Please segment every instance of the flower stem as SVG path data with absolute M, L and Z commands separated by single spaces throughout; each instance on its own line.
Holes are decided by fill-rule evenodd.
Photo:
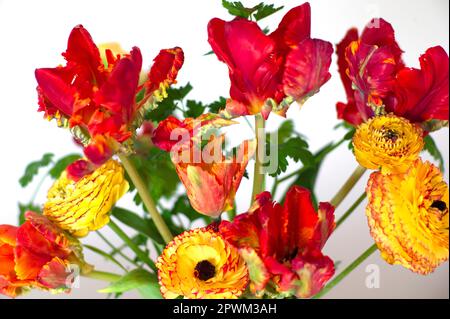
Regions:
M 255 117 L 255 130 L 257 145 L 255 158 L 254 171 L 253 188 L 251 201 L 252 203 L 256 196 L 257 195 L 262 192 L 264 188 L 264 180 L 265 174 L 261 172 L 262 168 L 261 158 L 264 150 L 264 145 L 262 145 L 264 139 L 265 129 L 264 131 L 265 122 L 264 118 L 258 113 Z
M 147 254 L 143 251 L 128 237 L 124 231 L 119 228 L 117 224 L 115 224 L 111 219 L 108 225 L 118 236 L 119 236 L 136 255 L 139 259 L 149 266 L 152 270 L 156 272 L 156 268 L 153 261 L 149 258 Z
M 330 202 L 335 208 L 340 205 L 345 198 L 349 193 L 365 172 L 366 170 L 367 169 L 361 166 L 359 164 L 352 174 L 338 192 L 332 199 Z
M 123 253 L 122 252 L 120 249 L 121 248 L 116 248 L 101 232 L 97 230 L 96 232 L 99 237 L 112 249 L 114 250 L 111 252 L 110 254 L 112 258 L 114 255 L 113 253 L 115 249 L 116 251 L 117 249 L 117 254 L 118 254 L 124 259 L 130 263 L 136 266 L 139 266 L 134 261 Z
M 88 278 L 100 280 L 109 282 L 113 282 L 118 280 L 123 276 L 121 276 L 117 274 L 101 271 L 98 271 L 94 270 L 88 273 L 82 275 Z
M 323 296 L 327 293 L 334 287 L 339 284 L 342 280 L 356 268 L 365 260 L 377 250 L 377 248 L 376 244 L 373 244 L 346 268 L 330 282 L 317 294 L 312 298 L 316 299 L 320 298 Z
M 146 186 L 133 164 L 126 155 L 120 154 L 119 157 L 128 174 L 136 188 L 143 202 L 155 224 L 156 227 L 165 241 L 167 243 L 171 241 L 173 237 L 169 229 L 164 220 L 158 211 L 149 191 Z
M 355 202 L 340 218 L 336 223 L 336 228 L 346 220 L 351 214 L 361 203 L 366 197 L 366 193 L 362 193 L 361 195 Z

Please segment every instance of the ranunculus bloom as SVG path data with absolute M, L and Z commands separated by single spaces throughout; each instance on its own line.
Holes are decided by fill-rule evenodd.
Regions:
M 409 167 L 418 157 L 424 146 L 423 135 L 422 129 L 417 125 L 411 123 L 406 119 L 390 114 L 383 116 L 377 116 L 370 119 L 358 127 L 353 137 L 354 154 L 357 160 L 363 167 L 376 170 L 381 169 L 382 174 L 399 173 L 406 171 Z
M 219 225 L 220 233 L 231 243 L 238 248 L 249 269 L 251 283 L 250 287 L 252 292 L 260 296 L 273 293 L 271 287 L 275 287 L 277 293 L 284 297 L 295 296 L 299 298 L 309 298 L 319 292 L 334 273 L 334 262 L 328 257 L 323 255 L 321 250 L 334 228 L 334 207 L 328 203 L 320 203 L 317 214 L 314 208 L 311 199 L 309 190 L 298 186 L 293 186 L 287 193 L 284 205 L 273 202 L 270 194 L 265 192 L 258 195 L 255 203 L 248 213 L 237 215 L 233 222 L 224 221 Z
M 80 25 L 73 29 L 69 37 L 67 50 L 63 55 L 67 62 L 65 66 L 37 69 L 35 73 L 38 85 L 40 111 L 44 112 L 47 118 L 56 118 L 61 125 L 68 125 L 76 137 L 87 146 L 85 154 L 93 164 L 100 165 L 107 161 L 117 148 L 116 144 L 125 142 L 134 134 L 136 127 L 141 125 L 143 108 L 164 95 L 166 87 L 174 82 L 177 74 L 183 63 L 183 51 L 179 48 L 162 50 L 156 58 L 144 84 L 138 84 L 142 66 L 142 57 L 139 49 L 135 46 L 129 54 L 113 53 L 111 49 L 106 49 L 103 62 L 100 52 L 87 30 Z M 143 94 L 138 103 L 136 102 L 138 93 Z
M 217 18 L 211 20 L 208 25 L 208 40 L 218 59 L 228 65 L 231 83 L 230 94 L 231 99 L 227 101 L 227 111 L 232 116 L 237 116 L 262 113 L 266 119 L 271 111 L 284 115 L 290 103 L 295 100 L 302 103 L 309 97 L 318 92 L 320 88 L 330 77 L 328 70 L 331 63 L 332 45 L 328 42 L 310 38 L 311 16 L 309 2 L 290 10 L 284 17 L 276 30 L 267 36 L 256 23 L 242 18 L 236 18 L 229 23 Z
M 233 207 L 234 197 L 239 186 L 249 160 L 254 154 L 256 147 L 256 141 L 245 141 L 239 146 L 236 156 L 227 157 L 222 154 L 222 147 L 224 140 L 224 136 L 217 137 L 213 135 L 206 145 L 202 145 L 201 136 L 208 128 L 219 127 L 235 123 L 216 116 L 206 114 L 197 119 L 188 118 L 182 122 L 171 116 L 160 123 L 153 133 L 153 142 L 157 147 L 171 152 L 171 158 L 176 168 L 178 175 L 185 187 L 192 207 L 199 213 L 213 217 L 217 217 L 223 212 L 229 210 Z
M 0 293 L 14 297 L 26 291 L 30 288 L 37 288 L 57 292 L 70 291 L 72 274 L 76 266 L 82 272 L 92 268 L 84 262 L 80 243 L 48 220 L 46 217 L 33 212 L 25 213 L 26 222 L 19 227 L 0 225 Z
M 382 107 L 398 116 L 406 118 L 413 123 L 420 123 L 425 130 L 432 130 L 440 127 L 434 123 L 428 123 L 433 120 L 442 121 L 448 121 L 448 98 L 449 94 L 448 83 L 448 54 L 440 46 L 429 48 L 420 58 L 421 69 L 417 69 L 405 67 L 401 57 L 402 52 L 395 39 L 394 31 L 391 25 L 383 19 L 373 19 L 359 37 L 357 29 L 350 29 L 342 41 L 337 45 L 338 65 L 341 78 L 345 88 L 348 100 L 346 104 L 341 102 L 337 103 L 338 117 L 356 126 L 372 117 L 375 109 Z
M 234 247 L 229 244 L 217 233 L 210 229 L 194 229 L 183 233 L 175 238 L 169 243 L 156 263 L 161 291 L 164 298 L 171 299 L 181 296 L 190 299 L 234 299 L 239 297 L 248 286 L 248 272 L 244 261 Z
M 76 181 L 67 177 L 67 171 L 64 171 L 60 177 L 49 190 L 46 202 L 44 206 L 43 213 L 53 222 L 63 229 L 78 237 L 86 236 L 89 231 L 100 229 L 109 222 L 109 214 L 112 208 L 115 204 L 127 191 L 129 186 L 124 176 L 124 170 L 120 163 L 111 159 L 91 173 Z
M 390 264 L 399 264 L 417 273 L 426 274 L 431 272 L 449 257 L 449 197 L 448 186 L 443 179 L 442 173 L 435 166 L 428 162 L 423 162 L 419 159 L 413 163 L 405 174 L 384 175 L 379 172 L 372 173 L 367 186 L 368 204 L 366 210 L 368 221 L 372 236 L 377 244 L 383 258 Z

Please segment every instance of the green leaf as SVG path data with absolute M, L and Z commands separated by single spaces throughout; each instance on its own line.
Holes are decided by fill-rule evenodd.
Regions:
M 70 154 L 61 158 L 57 161 L 53 167 L 49 172 L 50 176 L 55 179 L 59 178 L 59 177 L 63 171 L 67 168 L 67 166 L 71 164 L 82 157 L 80 154 Z
M 300 137 L 293 137 L 282 143 L 278 145 L 278 167 L 276 171 L 268 175 L 274 177 L 286 171 L 288 164 L 288 157 L 292 159 L 296 162 L 301 161 L 304 166 L 309 166 L 314 164 L 314 158 L 312 154 L 308 149 L 308 143 Z M 270 142 L 268 142 L 269 146 L 270 148 Z M 268 162 L 267 166 L 270 164 Z
M 182 101 L 189 93 L 193 88 L 191 84 L 187 83 L 185 86 L 177 87 L 178 88 L 170 87 L 167 90 L 168 97 L 159 103 L 157 108 L 150 111 L 146 114 L 145 119 L 154 121 L 159 122 L 165 119 L 172 114 L 176 110 L 178 103 Z
M 214 113 L 218 113 L 226 107 L 226 98 L 221 96 L 218 100 L 211 103 L 207 105 L 209 112 Z
M 444 160 L 443 156 L 436 144 L 434 140 L 430 134 L 428 134 L 424 139 L 425 144 L 424 147 L 423 151 L 425 151 L 429 153 L 435 160 L 439 162 L 439 168 L 443 173 L 445 169 Z
M 254 8 L 247 8 L 239 1 L 229 1 L 223 0 L 222 2 L 222 6 L 226 9 L 228 10 L 229 14 L 233 15 L 234 16 L 240 17 L 248 19 L 251 15 L 256 9 Z
M 170 198 L 175 192 L 180 182 L 174 166 L 170 158 L 170 154 L 162 150 L 153 147 L 149 149 L 147 154 L 143 155 L 133 155 L 131 159 L 135 165 L 137 170 L 149 189 L 152 197 L 157 202 L 160 198 Z M 142 202 L 140 197 L 137 193 L 134 198 L 135 203 L 139 206 Z M 131 180 L 127 176 L 129 183 L 131 185 L 130 192 L 135 188 Z
M 125 268 L 111 255 L 95 247 L 90 245 L 84 244 L 83 246 L 88 249 L 99 255 L 112 262 L 118 266 L 122 269 L 126 271 L 126 268 Z
M 341 140 L 335 143 L 331 143 L 327 145 L 314 154 L 314 164 L 302 168 L 299 172 L 296 179 L 292 183 L 289 188 L 294 185 L 298 185 L 306 188 L 310 190 L 312 195 L 312 200 L 317 210 L 318 204 L 317 198 L 314 191 L 317 178 L 320 169 L 323 162 L 327 155 L 331 153 L 335 149 L 341 145 L 345 140 L 343 137 Z
M 114 207 L 112 211 L 112 215 L 120 221 L 131 228 L 146 236 L 160 244 L 164 244 L 164 240 L 159 233 L 153 221 L 143 218 L 137 214 L 133 212 L 123 208 L 119 207 Z
M 184 116 L 187 117 L 191 117 L 195 118 L 201 115 L 204 111 L 206 107 L 206 106 L 203 105 L 203 103 L 193 100 L 189 100 L 186 102 L 186 106 L 187 110 L 184 112 Z
M 261 3 L 257 6 L 258 8 L 255 14 L 254 15 L 255 20 L 258 21 L 263 19 L 271 15 L 284 8 L 283 6 L 276 8 L 273 4 L 267 5 L 263 3 Z
M 136 269 L 126 273 L 123 277 L 116 281 L 112 283 L 107 287 L 98 291 L 98 292 L 103 293 L 121 293 L 135 289 L 138 289 L 141 293 L 145 292 L 147 298 L 161 298 L 159 291 L 159 286 L 157 278 L 155 274 L 152 274 L 147 271 L 143 269 Z
M 40 213 L 41 209 L 42 208 L 32 203 L 26 204 L 24 204 L 18 203 L 19 210 L 19 214 L 18 218 L 19 220 L 19 225 L 23 224 L 25 221 L 25 219 L 24 214 L 28 211 L 33 211 L 39 213 Z
M 257 21 L 261 20 L 269 16 L 282 9 L 283 6 L 275 8 L 273 4 L 266 5 L 262 2 L 251 8 L 246 7 L 239 1 L 229 1 L 223 0 L 222 5 L 231 15 L 248 19 L 253 19 Z
M 38 174 L 40 168 L 42 168 L 48 166 L 52 161 L 54 154 L 50 153 L 47 153 L 43 155 L 43 156 L 40 160 L 32 162 L 26 167 L 24 174 L 19 180 L 20 186 L 25 187 L 32 182 L 33 178 Z

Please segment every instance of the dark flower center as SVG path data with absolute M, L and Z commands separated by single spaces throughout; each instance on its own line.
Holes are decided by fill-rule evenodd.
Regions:
M 398 133 L 391 129 L 387 129 L 383 134 L 383 136 L 384 138 L 389 140 L 395 143 L 398 138 Z
M 433 208 L 435 208 L 441 211 L 442 212 L 446 210 L 447 208 L 447 206 L 445 202 L 440 200 L 437 200 L 433 201 L 433 202 L 431 206 Z
M 215 276 L 215 266 L 212 264 L 207 260 L 203 260 L 203 261 L 198 262 L 195 268 L 194 275 L 199 279 L 203 281 L 205 281 Z

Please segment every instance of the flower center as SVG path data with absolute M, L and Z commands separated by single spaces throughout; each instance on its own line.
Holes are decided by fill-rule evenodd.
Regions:
M 441 211 L 442 212 L 444 212 L 447 208 L 447 206 L 445 202 L 440 200 L 435 200 L 430 207 L 435 208 Z
M 212 264 L 207 260 L 202 260 L 204 261 L 201 261 L 196 265 L 194 273 L 195 277 L 203 281 L 205 281 L 215 276 L 215 266 Z
M 395 143 L 399 137 L 397 132 L 391 129 L 388 129 L 384 131 L 383 134 L 384 139 L 390 140 L 393 143 Z

